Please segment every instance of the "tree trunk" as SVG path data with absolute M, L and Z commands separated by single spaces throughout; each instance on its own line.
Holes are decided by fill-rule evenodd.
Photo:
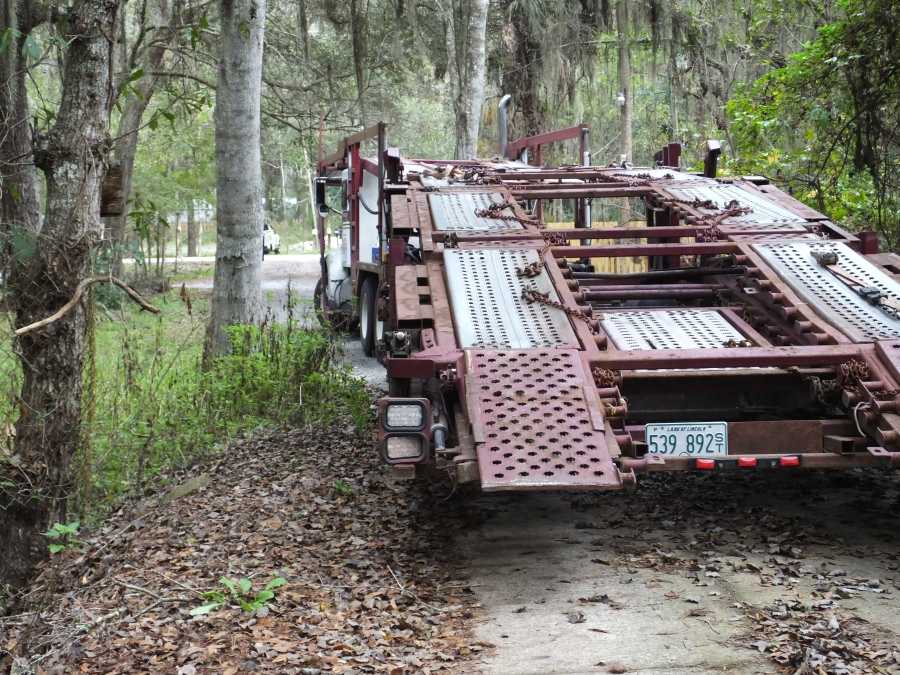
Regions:
M 621 106 L 621 138 L 620 151 L 626 162 L 632 162 L 633 156 L 632 125 L 632 104 L 630 46 L 628 8 L 628 0 L 618 0 L 616 7 L 618 74 L 619 88 L 624 97 L 624 102 Z
M 511 94 L 514 112 L 510 120 L 509 140 L 544 132 L 544 112 L 540 95 L 541 70 L 543 57 L 541 44 L 529 22 L 526 3 L 519 0 L 506 0 L 504 10 L 510 20 L 503 34 L 508 56 L 505 63 L 501 84 L 504 93 Z
M 361 0 L 349 0 L 352 52 L 357 93 L 358 108 L 360 117 L 360 124 L 365 128 L 366 120 L 364 94 L 366 86 L 365 79 L 365 63 L 367 51 L 367 18 L 364 12 L 360 11 Z
M 188 257 L 194 257 L 198 256 L 198 244 L 199 234 L 195 214 L 194 200 L 192 198 L 188 200 L 187 211 L 187 253 Z
M 52 128 L 33 150 L 29 145 L 23 72 L 24 61 L 19 57 L 2 59 L 4 68 L 12 67 L 14 76 L 0 101 L 3 126 L 12 122 L 13 128 L 2 129 L 5 143 L 17 144 L 19 152 L 31 151 L 36 165 L 46 174 L 46 218 L 42 227 L 35 218 L 33 178 L 23 172 L 14 176 L 21 194 L 4 203 L 4 222 L 19 233 L 17 249 L 12 251 L 9 301 L 19 326 L 47 317 L 72 297 L 80 281 L 88 274 L 91 255 L 101 238 L 100 190 L 107 163 L 108 124 L 114 88 L 109 75 L 119 0 L 79 0 L 68 10 L 65 60 L 61 102 Z M 13 484 L 3 496 L 0 513 L 0 576 L 4 582 L 21 583 L 46 550 L 40 532 L 52 522 L 66 520 L 68 494 L 72 491 L 71 460 L 79 447 L 82 381 L 86 327 L 84 306 L 79 307 L 42 330 L 22 336 L 15 346 L 23 372 L 13 460 L 18 469 L 5 479 Z M 13 0 L 4 0 L 4 27 L 15 22 Z
M 456 124 L 456 139 L 455 158 L 460 159 L 468 159 L 476 156 L 482 107 L 484 102 L 486 53 L 485 38 L 489 0 L 462 0 L 457 11 L 453 11 L 451 19 L 458 24 L 453 26 L 452 37 L 448 39 L 448 46 L 452 39 L 455 52 L 456 94 L 454 101 Z
M 122 175 L 122 189 L 126 207 L 121 215 L 111 218 L 109 236 L 112 252 L 112 274 L 122 277 L 122 264 L 128 215 L 128 202 L 131 192 L 134 164 L 138 142 L 138 134 L 145 111 L 154 93 L 159 77 L 158 73 L 170 41 L 175 34 L 169 27 L 174 14 L 168 0 L 151 0 L 148 9 L 148 24 L 153 27 L 144 29 L 153 33 L 147 40 L 149 45 L 142 59 L 134 59 L 126 67 L 130 70 L 139 66 L 144 70 L 144 75 L 130 84 L 133 90 L 125 100 L 116 135 L 117 139 L 114 148 L 114 158 L 120 163 Z M 175 0 L 176 11 L 180 0 Z
M 220 0 L 221 44 L 215 114 L 215 126 L 217 177 L 217 249 L 210 321 L 205 352 L 205 360 L 228 351 L 230 346 L 226 329 L 229 325 L 251 323 L 262 318 L 261 272 L 263 219 L 260 144 L 260 109 L 263 42 L 266 0 Z
M 0 166 L 3 188 L 0 192 L 0 215 L 4 236 L 3 259 L 5 271 L 28 263 L 34 251 L 40 226 L 40 218 L 34 170 L 30 163 L 32 152 L 32 138 L 29 127 L 25 61 L 21 49 L 30 25 L 29 0 L 1 0 L 0 5 L 0 30 L 15 35 L 20 32 L 18 39 L 10 39 L 6 53 L 0 55 L 0 100 Z M 46 522 L 46 505 L 29 491 L 19 494 L 22 476 L 12 464 L 0 463 L 0 552 L 0 585 L 6 583 L 17 586 L 25 581 L 34 563 L 41 558 L 44 550 L 39 533 Z M 30 451 L 17 461 L 36 465 L 39 460 L 39 451 Z

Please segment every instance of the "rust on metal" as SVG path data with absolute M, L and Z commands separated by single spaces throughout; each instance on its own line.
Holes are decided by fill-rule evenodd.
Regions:
M 388 331 L 409 331 L 414 347 L 382 356 L 391 377 L 409 380 L 445 416 L 459 445 L 458 480 L 478 480 L 485 490 L 620 488 L 633 481 L 635 471 L 696 470 L 695 457 L 650 455 L 643 435 L 646 424 L 688 424 L 703 420 L 728 425 L 729 454 L 706 459 L 705 467 L 720 471 L 766 468 L 839 468 L 900 465 L 900 256 L 877 252 L 877 237 L 851 234 L 761 177 L 716 178 L 709 162 L 701 176 L 680 168 L 681 146 L 668 143 L 652 167 L 590 166 L 587 127 L 577 126 L 510 142 L 506 158 L 487 160 L 406 160 L 394 152 L 395 170 L 379 201 L 386 211 L 381 267 L 352 260 L 351 278 L 377 273 L 391 296 L 383 313 Z M 347 139 L 319 170 L 335 172 L 349 165 L 380 172 L 383 161 L 364 160 L 359 145 L 384 133 L 380 126 Z M 592 228 L 591 212 L 608 200 L 642 201 L 640 221 Z M 575 165 L 543 167 L 549 143 L 576 145 Z M 574 222 L 548 227 L 549 202 L 558 199 Z M 359 206 L 351 202 L 352 244 L 359 248 Z M 476 453 L 460 450 L 471 437 Z
M 470 415 L 474 428 L 482 488 L 488 490 L 576 488 L 585 489 L 607 489 L 621 487 L 619 473 L 611 459 L 603 428 L 597 429 L 588 410 L 585 388 L 593 386 L 575 350 L 523 350 L 501 351 L 473 350 L 466 353 L 470 394 Z

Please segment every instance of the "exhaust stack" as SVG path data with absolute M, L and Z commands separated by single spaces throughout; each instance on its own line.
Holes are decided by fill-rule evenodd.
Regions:
M 511 95 L 507 94 L 502 96 L 498 105 L 498 120 L 499 142 L 499 153 L 502 158 L 506 158 L 506 152 L 508 144 L 508 108 L 511 102 Z

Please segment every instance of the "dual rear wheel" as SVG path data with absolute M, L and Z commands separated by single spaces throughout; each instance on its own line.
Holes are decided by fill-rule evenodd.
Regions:
M 382 338 L 384 323 L 377 318 L 377 301 L 378 279 L 373 276 L 365 276 L 360 287 L 359 300 L 360 334 L 360 339 L 363 351 L 366 356 L 374 356 L 376 342 Z

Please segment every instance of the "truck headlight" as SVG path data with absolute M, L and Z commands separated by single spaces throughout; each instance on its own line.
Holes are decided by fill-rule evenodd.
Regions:
M 385 454 L 387 459 L 391 461 L 414 460 L 420 458 L 424 455 L 424 437 L 417 435 L 402 436 L 390 436 L 385 439 Z
M 384 420 L 384 425 L 386 429 L 395 430 L 420 430 L 424 428 L 426 420 L 426 413 L 425 406 L 419 402 L 405 402 L 403 403 L 390 403 L 386 406 Z

